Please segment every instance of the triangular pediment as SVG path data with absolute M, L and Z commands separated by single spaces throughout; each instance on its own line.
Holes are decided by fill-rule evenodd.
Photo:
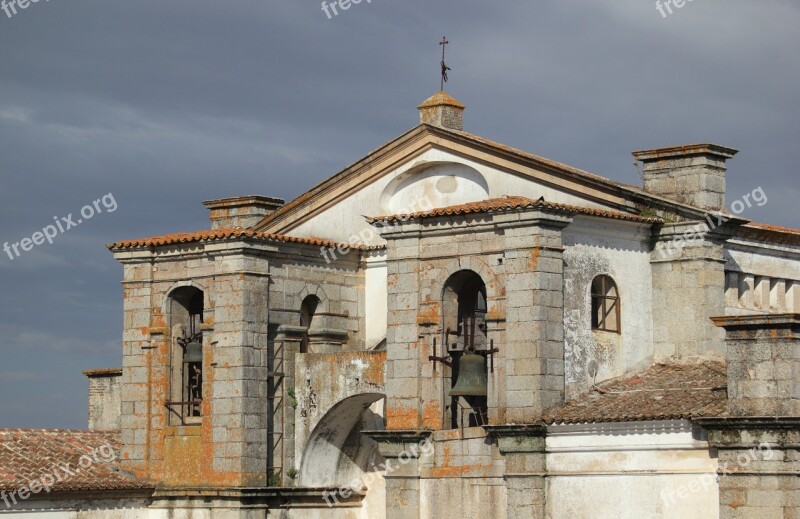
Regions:
M 337 174 L 314 187 L 260 222 L 254 229 L 273 233 L 321 236 L 330 239 L 347 241 L 366 226 L 362 215 L 373 216 L 441 207 L 507 195 L 523 196 L 536 199 L 543 197 L 549 201 L 638 214 L 643 206 L 693 216 L 700 214 L 696 209 L 648 194 L 638 188 L 615 182 L 579 169 L 493 142 L 468 133 L 422 124 L 398 137 Z

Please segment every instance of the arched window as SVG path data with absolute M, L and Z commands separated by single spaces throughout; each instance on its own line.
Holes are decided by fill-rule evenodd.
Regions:
M 203 321 L 204 295 L 202 291 L 193 287 L 182 287 L 175 290 L 170 296 L 169 308 L 170 326 L 173 333 L 172 341 L 173 345 L 170 366 L 171 373 L 170 396 L 167 406 L 170 410 L 170 420 L 180 424 L 197 423 L 201 413 L 201 405 L 203 397 L 203 344 L 201 325 Z
M 307 328 L 300 343 L 300 353 L 308 353 L 309 334 L 308 331 L 311 329 L 315 314 L 320 303 L 320 299 L 314 295 L 309 295 L 302 301 L 300 312 L 300 326 Z
M 592 320 L 592 329 L 619 333 L 621 331 L 620 314 L 620 302 L 617 287 L 613 279 L 606 275 L 600 275 L 593 280 L 591 288 Z

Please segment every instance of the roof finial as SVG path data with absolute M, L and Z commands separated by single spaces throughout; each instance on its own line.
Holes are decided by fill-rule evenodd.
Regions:
M 448 73 L 451 69 L 445 62 L 445 52 L 446 46 L 449 42 L 444 35 L 442 41 L 438 43 L 442 46 L 441 76 L 441 82 L 440 91 L 444 91 L 444 85 L 448 80 Z

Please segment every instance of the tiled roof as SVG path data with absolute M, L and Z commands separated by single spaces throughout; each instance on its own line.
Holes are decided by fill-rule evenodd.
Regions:
M 458 108 L 465 108 L 465 105 L 460 102 L 444 91 L 439 91 L 419 105 L 417 108 L 420 109 L 436 106 L 444 105 L 451 106 Z
M 688 365 L 672 365 L 658 364 L 631 378 L 607 382 L 571 401 L 546 413 L 545 422 L 549 424 L 566 424 L 655 420 L 686 419 L 702 417 L 718 417 L 727 415 L 726 367 L 717 361 Z
M 766 241 L 776 243 L 783 243 L 796 245 L 800 245 L 800 229 L 791 228 L 754 222 L 751 222 L 738 229 L 738 234 L 743 237 Z
M 295 243 L 328 247 L 337 247 L 341 244 L 318 238 L 308 238 L 260 232 L 249 229 L 235 228 L 206 230 L 189 233 L 178 233 L 160 236 L 115 242 L 107 245 L 110 250 L 143 248 L 193 242 L 207 242 L 227 240 L 248 240 L 274 242 Z M 340 245 L 359 250 L 359 247 L 355 247 L 345 244 Z
M 427 211 L 405 214 L 399 214 L 366 218 L 371 223 L 378 221 L 391 222 L 413 219 L 491 212 L 501 212 L 532 208 L 554 209 L 570 213 L 644 223 L 662 223 L 662 219 L 645 217 L 637 215 L 601 209 L 590 208 L 545 201 L 542 197 L 535 201 L 526 197 L 516 196 L 506 196 L 501 198 L 497 198 L 434 209 Z
M 62 430 L 0 429 L 0 490 L 11 491 L 25 486 L 29 488 L 31 481 L 48 482 L 53 481 L 50 492 L 110 490 L 147 489 L 153 487 L 145 482 L 130 478 L 117 471 L 113 461 L 119 458 L 120 440 L 118 432 Z

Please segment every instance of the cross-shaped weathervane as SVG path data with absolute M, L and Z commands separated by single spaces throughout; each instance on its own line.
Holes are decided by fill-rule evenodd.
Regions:
M 445 62 L 445 53 L 446 45 L 450 43 L 444 36 L 442 41 L 438 43 L 442 46 L 441 76 L 441 83 L 440 90 L 443 91 L 444 89 L 444 85 L 448 80 L 448 73 L 451 69 Z

